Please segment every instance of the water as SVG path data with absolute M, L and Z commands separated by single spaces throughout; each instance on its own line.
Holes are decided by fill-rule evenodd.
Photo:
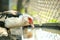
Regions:
M 33 36 L 30 38 L 23 38 L 23 34 L 22 36 L 22 40 L 60 40 L 60 30 L 51 29 L 43 28 L 36 28 L 33 30 L 32 31 Z M 11 34 L 14 36 L 11 37 L 15 40 L 18 40 L 16 39 L 21 40 L 21 33 L 20 28 L 18 28 L 16 29 L 11 30 Z M 7 37 L 0 37 L 0 40 L 13 40 L 11 38 Z M 29 28 L 28 30 L 30 30 Z
M 60 40 L 60 31 L 53 29 L 40 28 L 37 28 L 33 30 L 33 34 L 32 38 L 24 38 L 26 39 L 23 38 L 21 39 L 26 40 Z

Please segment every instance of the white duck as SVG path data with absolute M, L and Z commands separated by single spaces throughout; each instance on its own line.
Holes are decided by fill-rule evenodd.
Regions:
M 22 14 L 24 15 L 20 15 L 19 17 L 15 17 L 7 18 L 5 21 L 5 27 L 10 28 L 15 28 L 24 26 L 31 25 L 33 27 L 34 27 L 33 24 L 33 19 L 30 15 L 26 14 Z

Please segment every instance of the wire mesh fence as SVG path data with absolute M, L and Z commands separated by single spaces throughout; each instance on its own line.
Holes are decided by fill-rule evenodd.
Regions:
M 27 12 L 34 17 L 34 23 L 43 24 L 43 23 L 60 23 L 60 0 L 24 0 L 22 1 L 22 4 L 24 8 L 24 11 L 26 11 L 27 10 Z M 9 7 L 10 9 L 18 9 L 15 6 L 18 6 L 16 5 L 17 4 L 17 0 L 13 2 L 9 2 L 11 5 L 9 5 L 10 7 Z M 10 0 L 13 1 L 13 0 Z M 13 5 L 12 5 L 13 4 Z M 15 5 L 15 6 L 14 5 Z M 14 7 L 13 6 L 14 6 Z M 13 8 L 12 8 L 13 7 Z
M 35 19 L 35 21 L 36 19 L 39 24 L 46 23 L 60 23 L 60 19 L 59 21 L 60 17 L 60 0 L 30 0 L 28 8 L 28 13 L 32 15 Z

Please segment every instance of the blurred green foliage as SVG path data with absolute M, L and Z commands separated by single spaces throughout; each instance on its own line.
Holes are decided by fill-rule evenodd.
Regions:
M 56 23 L 60 22 L 56 19 L 52 19 L 48 20 L 48 23 Z
M 17 6 L 15 5 L 13 5 L 12 8 L 13 10 L 17 10 Z

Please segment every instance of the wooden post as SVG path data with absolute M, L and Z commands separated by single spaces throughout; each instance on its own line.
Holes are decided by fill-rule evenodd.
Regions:
M 24 0 L 18 0 L 17 5 L 17 11 L 21 12 L 22 7 L 23 9 L 22 2 Z

